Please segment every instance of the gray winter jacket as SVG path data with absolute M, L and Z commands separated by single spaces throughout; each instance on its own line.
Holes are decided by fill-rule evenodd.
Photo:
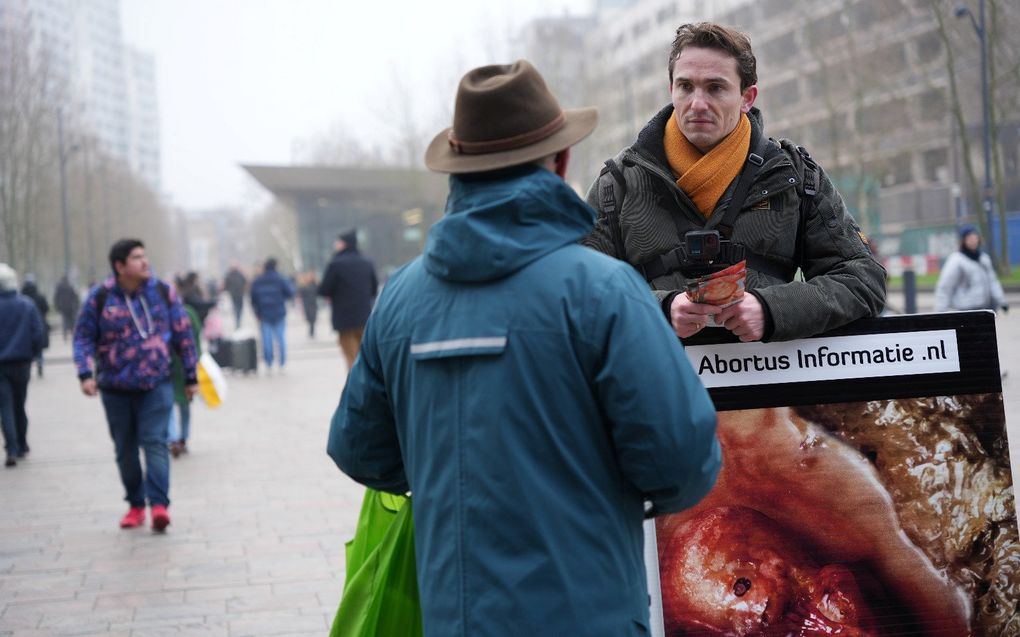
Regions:
M 958 250 L 948 257 L 940 273 L 935 292 L 935 311 L 989 309 L 994 309 L 1007 305 L 1003 289 L 994 271 L 991 260 L 987 253 L 982 252 L 976 261 Z
M 830 180 L 819 168 L 816 173 L 817 192 L 806 207 L 807 217 L 802 223 L 800 211 L 805 169 L 803 157 L 789 141 L 769 140 L 764 160 L 733 225 L 732 239 L 759 260 L 748 264 L 746 288 L 759 299 L 766 313 L 765 341 L 782 341 L 803 338 L 836 328 L 859 318 L 878 316 L 885 304 L 885 270 L 873 257 L 859 229 Z M 678 247 L 685 232 L 704 228 L 706 221 L 691 200 L 676 184 L 665 155 L 662 136 L 674 108 L 670 105 L 659 112 L 644 128 L 633 145 L 623 150 L 615 160 L 627 184 L 619 212 L 619 226 L 625 254 L 618 254 L 609 225 L 608 205 L 601 194 L 615 178 L 605 169 L 589 190 L 587 200 L 598 212 L 597 228 L 581 243 L 637 266 Z M 686 278 L 678 270 L 653 278 L 649 283 L 668 316 L 668 303 L 685 288 Z M 735 179 L 716 205 L 712 217 L 724 216 L 735 187 Z M 753 108 L 749 114 L 754 139 L 763 134 L 760 112 Z M 793 280 L 798 267 L 805 280 Z

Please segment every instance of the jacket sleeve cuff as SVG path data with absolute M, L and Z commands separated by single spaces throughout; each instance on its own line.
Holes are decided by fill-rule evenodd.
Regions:
M 90 379 L 94 376 L 92 371 L 86 371 L 78 374 L 78 377 L 79 381 L 83 381 L 89 379 Z
M 185 379 L 184 384 L 187 385 L 194 385 L 198 384 L 198 381 L 196 376 L 192 375 L 190 376 L 186 376 Z
M 661 307 L 666 319 L 668 323 L 671 323 L 670 308 L 675 297 L 679 295 L 682 291 L 671 291 L 661 300 Z
M 763 335 L 760 342 L 768 342 L 771 338 L 775 330 L 774 320 L 768 305 L 762 296 L 755 290 L 751 290 L 750 293 L 754 295 L 758 300 L 762 308 L 764 321 Z

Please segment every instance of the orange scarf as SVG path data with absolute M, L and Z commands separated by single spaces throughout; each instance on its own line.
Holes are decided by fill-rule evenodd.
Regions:
M 688 141 L 681 131 L 674 113 L 665 127 L 664 144 L 667 159 L 674 176 L 679 176 L 676 183 L 688 195 L 704 217 L 710 217 L 719 199 L 743 168 L 750 146 L 751 126 L 747 116 L 741 116 L 735 129 L 705 155 Z

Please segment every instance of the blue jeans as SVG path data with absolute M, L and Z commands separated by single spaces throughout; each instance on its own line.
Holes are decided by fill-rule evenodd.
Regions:
M 190 432 L 190 402 L 175 402 L 178 409 L 177 418 L 169 417 L 168 422 L 170 425 L 167 440 L 168 443 L 181 442 L 186 442 Z
M 244 297 L 243 294 L 239 296 L 231 295 L 231 298 L 234 312 L 235 324 L 235 328 L 240 327 L 244 301 Z
M 28 448 L 26 437 L 28 423 L 25 405 L 27 394 L 27 388 L 31 375 L 31 362 L 23 363 L 0 363 L 0 424 L 2 428 L 7 456 L 16 456 L 20 453 L 27 452 Z
M 110 434 L 115 446 L 117 465 L 126 494 L 125 498 L 132 507 L 144 507 L 147 499 L 150 505 L 169 505 L 168 493 L 169 485 L 169 456 L 166 444 L 168 422 L 174 402 L 172 382 L 166 381 L 149 391 L 129 392 L 101 391 L 102 402 L 106 413 Z M 145 454 L 145 469 L 144 474 L 139 456 L 139 447 Z
M 279 355 L 279 366 L 284 367 L 286 360 L 285 327 L 286 321 L 284 317 L 277 322 L 273 323 L 265 321 L 260 322 L 263 356 L 267 367 L 271 367 L 274 361 L 273 342 L 274 338 L 278 345 Z

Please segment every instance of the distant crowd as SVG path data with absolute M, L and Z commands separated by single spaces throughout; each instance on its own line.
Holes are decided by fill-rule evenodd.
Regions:
M 357 230 L 340 233 L 335 242 L 335 253 L 320 278 L 312 270 L 287 277 L 278 271 L 276 258 L 267 258 L 246 274 L 238 262 L 231 263 L 220 282 L 189 271 L 163 281 L 152 272 L 143 241 L 125 238 L 112 245 L 109 255 L 111 274 L 81 297 L 68 276 L 61 277 L 54 290 L 53 307 L 59 315 L 63 341 L 71 338 L 73 358 L 82 394 L 100 398 L 115 448 L 116 462 L 129 508 L 119 522 L 122 529 L 143 526 L 148 515 L 153 529 L 162 532 L 170 525 L 169 458 L 187 454 L 192 418 L 191 403 L 202 385 L 202 397 L 215 396 L 214 380 L 225 366 L 245 373 L 258 371 L 258 344 L 254 333 L 242 328 L 246 298 L 257 321 L 265 370 L 284 370 L 287 359 L 285 324 L 288 306 L 297 299 L 308 325 L 308 338 L 314 338 L 320 296 L 330 301 L 340 349 L 347 363 L 352 365 L 378 288 L 374 265 L 357 251 Z M 17 273 L 6 264 L 0 264 L 0 402 L 7 467 L 13 467 L 29 453 L 26 399 L 33 363 L 41 379 L 44 368 L 43 352 L 49 347 L 49 302 L 30 273 L 19 290 Z M 220 311 L 220 295 L 225 292 L 230 299 L 234 329 L 228 336 Z

